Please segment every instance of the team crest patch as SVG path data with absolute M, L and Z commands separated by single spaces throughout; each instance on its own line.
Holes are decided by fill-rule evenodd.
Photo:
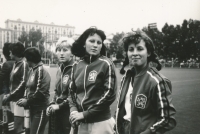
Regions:
M 69 77 L 69 75 L 65 75 L 63 78 L 63 84 L 67 84 Z
M 89 73 L 88 81 L 95 81 L 96 80 L 97 72 L 94 70 Z
M 147 100 L 147 97 L 146 96 L 142 94 L 138 94 L 136 97 L 135 102 L 135 107 L 143 109 L 145 108 Z
M 30 79 L 31 83 L 34 79 L 35 75 L 33 74 Z

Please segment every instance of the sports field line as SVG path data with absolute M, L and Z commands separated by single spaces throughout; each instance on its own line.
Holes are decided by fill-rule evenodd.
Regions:
M 200 81 L 200 79 L 195 79 L 191 80 L 187 80 L 177 81 L 172 81 L 172 83 L 174 83 L 184 82 L 193 81 Z

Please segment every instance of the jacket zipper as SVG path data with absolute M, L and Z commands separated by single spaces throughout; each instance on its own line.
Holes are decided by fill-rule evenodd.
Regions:
M 87 94 L 85 86 L 86 82 L 86 72 L 88 65 L 87 65 L 85 69 L 84 80 L 84 86 L 85 94 L 81 102 L 81 106 L 84 112 L 83 103 L 83 102 Z
M 86 88 L 85 84 L 86 86 L 86 72 L 88 65 L 87 65 L 85 69 L 84 80 L 84 86 L 85 94 L 81 102 L 81 106 L 84 112 L 83 103 L 83 102 L 87 94 L 86 90 L 85 86 Z M 89 65 L 91 63 L 92 55 L 90 55 L 90 60 Z
M 68 66 L 64 67 L 63 71 L 61 71 L 61 67 L 59 67 L 61 72 L 61 84 L 60 82 L 61 86 L 61 93 L 63 91 L 63 87 L 62 83 L 63 79 L 63 74 L 66 68 L 70 66 L 69 64 Z M 63 63 L 63 65 L 64 65 L 64 64 Z M 62 65 L 61 64 L 61 66 L 62 66 Z
M 121 89 L 119 93 L 119 99 L 117 105 L 116 118 L 116 128 L 117 134 L 119 134 L 118 130 L 118 126 L 117 123 L 118 125 L 118 120 L 119 108 L 118 109 L 120 99 L 121 97 L 120 96 L 122 89 L 123 88 L 126 77 L 126 73 L 125 76 L 123 80 L 124 81 L 120 81 L 122 82 Z

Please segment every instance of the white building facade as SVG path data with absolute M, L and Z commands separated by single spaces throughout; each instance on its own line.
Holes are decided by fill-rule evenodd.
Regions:
M 59 38 L 60 37 L 71 37 L 75 35 L 75 27 L 67 24 L 63 26 L 54 24 L 53 22 L 50 24 L 39 23 L 38 21 L 30 22 L 22 21 L 21 19 L 13 20 L 9 20 L 9 19 L 5 21 L 5 28 L 0 28 L 0 58 L 2 58 L 2 49 L 5 42 L 11 42 L 13 43 L 18 41 L 18 39 L 24 30 L 28 35 L 30 30 L 39 30 L 42 32 L 42 36 L 45 37 L 47 44 L 48 42 L 51 43 L 56 42 Z

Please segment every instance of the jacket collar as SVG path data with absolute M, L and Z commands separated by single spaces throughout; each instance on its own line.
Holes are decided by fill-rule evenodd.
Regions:
M 136 77 L 134 78 L 139 77 L 146 73 L 149 68 L 149 64 L 147 64 L 147 66 L 141 70 L 141 72 L 135 76 Z
M 42 61 L 41 60 L 39 63 L 35 65 L 32 69 L 34 70 L 34 69 L 38 68 L 38 67 L 43 65 Z
M 61 71 L 64 71 L 65 68 L 71 66 L 73 66 L 74 61 L 75 60 L 71 59 L 66 66 L 62 63 L 60 64 L 58 64 Z
M 86 54 L 83 58 L 87 63 L 91 63 L 100 57 L 100 54 L 95 56 L 93 55 Z
M 120 106 L 125 103 L 125 97 L 129 88 L 129 83 L 135 81 L 134 80 L 135 71 L 134 68 L 129 69 L 127 70 L 125 76 L 124 74 L 124 78 L 122 82 L 124 84 L 120 85 L 123 86 L 120 88 L 122 88 L 119 101 L 118 106 L 118 107 L 122 107 Z M 131 80 L 132 77 L 132 81 Z
M 15 64 L 21 63 L 22 62 L 27 60 L 24 58 L 23 58 L 20 60 L 15 62 Z

